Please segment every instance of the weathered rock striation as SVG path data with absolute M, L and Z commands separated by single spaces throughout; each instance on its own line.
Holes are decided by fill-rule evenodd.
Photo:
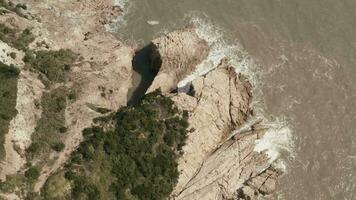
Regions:
M 233 68 L 228 67 L 224 62 L 217 69 L 208 74 L 204 77 L 199 77 L 191 83 L 194 90 L 194 95 L 192 96 L 182 93 L 178 93 L 173 99 L 178 107 L 182 109 L 188 110 L 190 116 L 188 122 L 194 131 L 190 133 L 186 144 L 183 148 L 184 152 L 183 156 L 178 161 L 181 174 L 177 185 L 176 190 L 180 190 L 184 188 L 187 183 L 194 175 L 196 171 L 202 164 L 204 160 L 211 152 L 217 148 L 221 141 L 229 135 L 231 131 L 235 128 L 235 124 L 240 125 L 246 120 L 250 111 L 249 104 L 249 100 L 250 96 L 248 87 L 239 80 Z M 234 117 L 238 115 L 238 119 Z M 189 108 L 187 105 L 191 105 Z
M 209 51 L 208 43 L 199 37 L 192 27 L 170 33 L 152 41 L 150 45 L 152 66 L 158 73 L 147 93 L 160 88 L 165 95 L 170 96 L 178 108 L 187 111 L 190 131 L 186 144 L 183 148 L 184 153 L 178 160 L 180 176 L 170 199 L 184 200 L 217 199 L 256 199 L 260 194 L 265 195 L 271 193 L 275 187 L 276 180 L 280 172 L 274 169 L 266 154 L 254 152 L 255 143 L 266 131 L 256 126 L 250 131 L 236 135 L 228 140 L 230 133 L 244 124 L 254 114 L 249 105 L 252 97 L 251 86 L 247 80 L 223 59 L 219 66 L 207 74 L 192 81 L 189 93 L 171 93 L 176 87 L 178 82 L 193 72 L 197 65 L 207 58 Z M 47 157 L 52 160 L 36 161 L 32 164 L 44 163 L 39 178 L 34 184 L 34 191 L 39 192 L 49 176 L 59 170 L 82 141 L 82 129 L 91 126 L 93 119 L 102 115 L 87 105 L 116 110 L 127 103 L 127 93 L 131 86 L 132 64 L 134 49 L 126 45 L 105 30 L 105 26 L 119 15 L 121 9 L 113 5 L 111 0 L 87 0 L 83 1 L 69 0 L 65 2 L 57 1 L 18 0 L 27 4 L 30 10 L 29 19 L 19 19 L 14 13 L 6 13 L 0 18 L 10 25 L 22 29 L 30 27 L 37 38 L 29 47 L 33 50 L 51 50 L 68 49 L 80 54 L 80 58 L 68 72 L 67 80 L 56 87 L 64 86 L 76 92 L 76 99 L 67 102 L 65 113 L 65 125 L 68 129 L 63 139 L 65 146 L 61 152 L 53 152 Z M 25 165 L 25 150 L 31 143 L 31 135 L 34 131 L 36 123 L 41 114 L 41 108 L 35 105 L 41 98 L 42 93 L 53 89 L 45 87 L 35 73 L 22 67 L 23 52 L 11 49 L 21 55 L 15 60 L 9 60 L 22 68 L 18 86 L 17 115 L 11 123 L 10 130 L 6 137 L 7 142 L 5 145 L 7 157 L 1 165 L 0 177 L 23 172 L 27 169 Z M 24 196 L 13 193 L 1 195 L 10 199 L 19 199 Z M 0 54 L 1 59 L 10 59 L 4 54 Z M 42 20 L 36 22 L 37 17 Z M 1 42 L 0 46 L 7 46 Z
M 207 74 L 192 81 L 189 93 L 168 94 L 180 109 L 188 111 L 190 131 L 186 144 L 183 148 L 184 153 L 178 160 L 178 166 L 180 174 L 177 184 L 170 199 L 198 200 L 203 199 L 211 200 L 222 199 L 256 199 L 259 194 L 269 194 L 274 190 L 276 179 L 279 174 L 271 165 L 266 154 L 254 152 L 255 143 L 264 133 L 265 129 L 252 128 L 252 130 L 238 135 L 227 141 L 232 131 L 243 125 L 253 114 L 250 105 L 252 96 L 251 91 L 251 86 L 245 78 L 231 67 L 226 60 L 222 60 L 219 66 Z M 161 88 L 166 93 L 172 90 L 183 76 L 189 75 L 202 58 L 200 53 L 198 59 L 191 58 L 187 59 L 187 55 L 174 56 L 180 58 L 170 60 L 172 52 L 178 54 L 183 52 L 174 50 L 176 45 L 178 49 L 188 49 L 193 52 L 201 51 L 202 46 L 198 45 L 191 46 L 183 41 L 191 40 L 187 36 L 195 37 L 191 29 L 185 34 L 181 31 L 168 35 L 187 35 L 181 43 L 178 36 L 173 40 L 164 37 L 155 41 L 164 41 L 164 47 L 170 48 L 158 48 L 156 57 L 162 58 L 162 65 L 150 90 Z M 181 68 L 176 66 L 189 66 L 189 68 Z
M 208 43 L 204 40 L 200 39 L 194 30 L 194 28 L 187 28 L 172 32 L 156 39 L 151 42 L 150 47 L 152 50 L 151 63 L 151 67 L 158 72 L 158 73 L 147 92 L 148 93 L 153 91 L 159 87 L 163 93 L 169 92 L 176 89 L 177 83 L 194 70 L 197 64 L 198 64 L 208 56 L 209 50 Z

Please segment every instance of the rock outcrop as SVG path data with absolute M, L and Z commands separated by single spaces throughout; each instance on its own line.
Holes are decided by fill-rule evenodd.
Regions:
M 276 178 L 280 174 L 271 165 L 266 154 L 254 151 L 256 141 L 265 133 L 265 129 L 253 128 L 233 137 L 229 136 L 233 130 L 237 129 L 246 123 L 248 119 L 253 117 L 253 113 L 250 107 L 251 97 L 251 84 L 240 74 L 236 73 L 234 68 L 230 66 L 226 60 L 222 60 L 219 66 L 205 75 L 197 78 L 185 89 L 188 93 L 179 92 L 174 94 L 169 94 L 179 109 L 188 111 L 188 119 L 190 131 L 186 144 L 183 148 L 184 153 L 178 160 L 178 167 L 180 174 L 177 185 L 171 195 L 171 199 L 182 200 L 252 199 L 256 199 L 259 194 L 269 194 L 274 190 Z M 166 93 L 175 88 L 179 80 L 190 73 L 203 58 L 201 53 L 193 54 L 198 50 L 202 52 L 205 47 L 197 45 L 205 43 L 196 41 L 193 49 L 190 40 L 198 41 L 190 29 L 185 35 L 184 39 L 180 37 L 169 38 L 185 33 L 181 31 L 174 32 L 153 42 L 157 44 L 157 55 L 162 61 L 162 65 L 149 91 L 160 88 Z M 193 51 L 188 54 L 181 49 Z M 160 46 L 160 42 L 165 45 Z M 203 55 L 206 56 L 207 51 Z
M 175 31 L 156 39 L 151 42 L 150 47 L 152 50 L 151 63 L 151 67 L 159 72 L 147 92 L 151 92 L 160 87 L 163 93 L 166 93 L 176 89 L 177 83 L 194 70 L 196 66 L 208 56 L 209 50 L 207 42 L 199 38 L 197 34 L 193 28 L 186 28 L 181 30 Z
M 255 141 L 264 135 L 264 130 L 259 131 L 253 131 L 244 133 L 231 140 L 229 140 L 222 145 L 216 150 L 205 158 L 203 162 L 194 175 L 175 197 L 175 199 L 186 200 L 197 200 L 204 199 L 208 200 L 239 199 L 256 199 L 259 194 L 265 195 L 274 192 L 276 179 L 280 173 L 272 167 L 266 154 L 261 154 L 254 151 Z
M 178 93 L 173 99 L 178 107 L 189 111 L 189 126 L 195 130 L 190 133 L 186 144 L 183 148 L 184 153 L 178 162 L 181 174 L 175 191 L 183 189 L 188 182 L 194 175 L 196 171 L 202 164 L 204 160 L 211 152 L 217 148 L 221 141 L 223 141 L 237 125 L 241 125 L 247 118 L 250 112 L 249 104 L 250 94 L 248 86 L 239 80 L 233 68 L 229 67 L 224 61 L 218 68 L 209 73 L 204 77 L 200 77 L 193 81 L 192 85 L 194 92 L 193 97 L 184 93 Z
M 266 154 L 262 153 L 261 154 L 254 151 L 255 143 L 265 133 L 265 129 L 253 128 L 258 130 L 245 132 L 229 139 L 232 131 L 243 125 L 252 114 L 249 104 L 251 100 L 250 85 L 244 78 L 238 75 L 233 68 L 223 61 L 217 68 L 204 76 L 198 78 L 192 82 L 193 94 L 178 93 L 172 97 L 177 106 L 183 110 L 187 110 L 189 114 L 188 122 L 192 131 L 189 134 L 186 144 L 183 148 L 184 153 L 178 161 L 178 166 L 180 174 L 176 187 L 172 195 L 172 199 L 183 200 L 251 199 L 255 199 L 260 194 L 269 194 L 274 190 L 276 178 L 279 173 L 272 167 Z

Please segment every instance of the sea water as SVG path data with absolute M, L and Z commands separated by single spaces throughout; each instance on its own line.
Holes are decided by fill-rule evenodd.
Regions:
M 279 180 L 276 193 L 270 199 L 304 200 L 319 199 L 356 199 L 356 36 L 356 1 L 348 0 L 229 0 L 128 0 L 129 9 L 116 27 L 117 36 L 124 40 L 144 46 L 152 39 L 164 33 L 192 24 L 196 25 L 198 35 L 208 41 L 211 50 L 208 58 L 199 65 L 193 74 L 179 84 L 184 85 L 195 78 L 206 73 L 215 68 L 222 58 L 226 57 L 237 72 L 246 75 L 253 85 L 253 102 L 252 107 L 270 129 L 265 136 L 256 142 L 255 151 L 266 151 L 271 161 L 286 171 L 283 177 Z

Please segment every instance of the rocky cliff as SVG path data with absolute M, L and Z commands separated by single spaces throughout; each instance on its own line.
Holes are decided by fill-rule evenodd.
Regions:
M 270 193 L 274 190 L 276 179 L 279 174 L 271 165 L 266 154 L 254 152 L 255 143 L 266 131 L 255 124 L 246 131 L 235 136 L 229 137 L 233 130 L 237 129 L 246 123 L 248 119 L 253 117 L 253 112 L 249 106 L 252 98 L 251 86 L 245 78 L 231 67 L 225 59 L 216 68 L 205 75 L 197 78 L 188 85 L 187 93 L 168 94 L 180 109 L 188 111 L 189 116 L 188 120 L 190 131 L 186 144 L 183 148 L 184 154 L 178 159 L 178 166 L 180 174 L 177 185 L 171 196 L 172 199 L 196 200 L 205 199 L 255 199 L 260 195 L 265 195 Z M 163 88 L 163 92 L 167 92 L 165 85 L 169 81 L 171 89 L 176 87 L 177 79 L 171 82 L 171 76 L 177 74 L 180 79 L 189 74 L 202 59 L 201 54 L 194 60 L 194 54 L 180 54 L 179 58 L 169 62 L 170 55 L 180 53 L 175 50 L 175 45 L 179 44 L 177 49 L 188 49 L 193 52 L 199 52 L 205 46 L 183 42 L 189 40 L 184 36 L 184 41 L 180 42 L 180 37 L 170 40 L 166 36 L 154 40 L 159 44 L 162 40 L 167 48 L 155 52 L 159 53 L 155 57 L 164 58 L 152 88 Z M 191 29 L 184 34 L 180 31 L 169 35 L 184 35 L 196 38 Z M 186 66 L 184 73 L 178 66 Z M 167 76 L 167 71 L 172 75 Z
M 192 72 L 197 64 L 198 64 L 208 56 L 209 50 L 207 42 L 199 38 L 193 28 L 187 28 L 172 32 L 154 40 L 151 42 L 150 47 L 152 49 L 151 62 L 151 67 L 158 73 L 147 92 L 151 92 L 158 88 L 160 88 L 162 92 L 169 92 L 175 89 L 179 81 Z
M 28 17 L 24 18 L 11 12 L 5 12 L 0 18 L 2 23 L 21 30 L 30 28 L 36 38 L 29 46 L 30 51 L 69 49 L 80 56 L 69 70 L 64 82 L 54 84 L 48 87 L 43 83 L 42 74 L 25 66 L 22 60 L 25 54 L 24 50 L 14 49 L 1 41 L 2 52 L 15 51 L 18 55 L 16 59 L 5 53 L 0 53 L 3 63 L 15 64 L 20 70 L 16 108 L 18 112 L 17 116 L 11 121 L 5 144 L 6 156 L 0 166 L 0 176 L 4 181 L 13 176 L 24 176 L 28 169 L 25 150 L 35 141 L 30 140 L 45 109 L 37 103 L 43 99 L 43 94 L 52 92 L 61 86 L 75 92 L 75 98 L 65 98 L 64 124 L 67 132 L 59 137 L 64 146 L 61 151 L 51 151 L 40 159 L 34 159 L 30 165 L 41 166 L 39 176 L 30 186 L 35 192 L 39 192 L 49 177 L 62 168 L 69 156 L 82 141 L 82 129 L 91 126 L 93 119 L 103 115 L 93 108 L 116 110 L 127 103 L 127 94 L 131 84 L 133 48 L 124 44 L 107 31 L 105 27 L 120 14 L 121 9 L 108 0 L 88 0 L 47 1 L 27 0 L 18 2 L 26 3 L 29 11 L 25 11 Z M 231 137 L 232 131 L 244 125 L 254 115 L 250 105 L 252 96 L 250 83 L 225 60 L 207 74 L 197 78 L 188 85 L 187 93 L 173 93 L 179 82 L 194 71 L 196 66 L 208 57 L 209 47 L 207 42 L 197 36 L 194 28 L 190 27 L 167 34 L 152 41 L 151 66 L 157 71 L 157 75 L 147 92 L 160 88 L 165 95 L 170 97 L 178 108 L 187 111 L 190 132 L 183 150 L 183 155 L 178 159 L 179 179 L 170 198 L 187 200 L 196 199 L 255 199 L 260 195 L 266 195 L 274 190 L 276 179 L 280 172 L 273 168 L 265 153 L 254 152 L 255 142 L 264 135 L 266 130 L 255 125 L 248 130 Z M 0 195 L 7 199 L 23 199 L 29 188 L 21 182 L 13 188 Z

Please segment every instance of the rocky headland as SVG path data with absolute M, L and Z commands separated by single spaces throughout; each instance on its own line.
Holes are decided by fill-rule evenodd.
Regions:
M 231 138 L 231 133 L 246 123 L 249 118 L 253 118 L 253 111 L 249 104 L 252 100 L 251 87 L 247 79 L 233 68 L 225 59 L 213 70 L 204 75 L 193 80 L 186 92 L 172 93 L 172 89 L 167 91 L 166 85 L 167 81 L 162 81 L 160 74 L 164 74 L 169 69 L 171 74 L 179 73 L 174 83 L 178 83 L 193 72 L 197 64 L 196 59 L 202 60 L 201 55 L 195 59 L 188 58 L 193 54 L 187 56 L 181 51 L 181 57 L 171 62 L 163 62 L 157 75 L 158 79 L 155 86 L 153 83 L 151 90 L 161 87 L 180 109 L 188 111 L 189 115 L 188 121 L 190 130 L 186 144 L 183 148 L 184 154 L 178 159 L 178 166 L 180 174 L 177 184 L 172 194 L 172 199 L 255 199 L 261 194 L 266 195 L 274 191 L 277 177 L 281 173 L 272 166 L 266 154 L 253 151 L 256 141 L 264 135 L 266 129 L 255 124 L 246 131 Z M 197 36 L 189 27 L 185 33 L 181 30 L 171 33 L 167 36 L 155 39 L 155 43 L 163 43 L 170 39 L 171 44 L 182 44 L 179 38 L 186 38 L 189 33 L 193 39 Z M 184 49 L 191 51 L 208 52 L 205 42 L 196 42 L 188 43 Z M 171 53 L 165 46 L 158 49 L 159 57 L 166 58 L 177 52 L 173 47 Z M 187 64 L 187 60 L 193 60 Z M 179 66 L 185 66 L 184 70 Z
M 31 138 L 36 131 L 37 123 L 43 116 L 44 108 L 38 105 L 44 95 L 62 87 L 75 92 L 75 98 L 66 98 L 64 117 L 65 134 L 59 137 L 64 147 L 59 151 L 51 151 L 33 159 L 31 165 L 41 166 L 38 177 L 27 186 L 21 183 L 10 189 L 2 192 L 1 196 L 6 199 L 22 199 L 31 191 L 40 192 L 49 177 L 63 168 L 69 157 L 78 147 L 83 140 L 82 131 L 93 124 L 93 119 L 105 115 L 99 110 L 115 111 L 127 104 L 127 94 L 132 85 L 132 62 L 135 52 L 134 48 L 123 43 L 107 31 L 105 27 L 116 19 L 121 13 L 121 9 L 109 0 L 63 1 L 43 1 L 29 0 L 18 2 L 27 4 L 27 10 L 22 11 L 29 17 L 24 18 L 10 11 L 1 15 L 0 22 L 10 27 L 21 30 L 30 28 L 36 39 L 28 46 L 31 51 L 55 51 L 67 48 L 80 56 L 72 65 L 63 82 L 46 86 L 39 72 L 28 68 L 23 60 L 26 52 L 20 49 L 14 49 L 0 40 L 3 51 L 17 52 L 17 57 L 13 58 L 5 53 L 0 54 L 3 63 L 16 65 L 20 72 L 16 104 L 17 114 L 12 120 L 4 144 L 6 155 L 0 165 L 0 176 L 3 181 L 18 180 L 11 177 L 28 172 L 27 150 L 33 142 Z M 208 57 L 209 51 L 208 43 L 196 34 L 194 27 L 187 27 L 162 36 L 153 40 L 149 46 L 152 53 L 147 67 L 151 67 L 158 73 L 146 93 L 160 89 L 165 96 L 171 98 L 178 109 L 186 111 L 189 131 L 181 156 L 177 159 L 179 178 L 169 199 L 199 200 L 204 199 L 256 199 L 261 195 L 267 195 L 274 191 L 277 177 L 282 173 L 274 168 L 267 155 L 254 151 L 256 141 L 264 135 L 267 129 L 255 123 L 245 131 L 232 136 L 233 131 L 246 124 L 249 119 L 255 116 L 250 104 L 253 97 L 249 81 L 223 58 L 218 67 L 189 83 L 183 91 L 177 88 L 178 83 L 193 72 L 198 64 Z

